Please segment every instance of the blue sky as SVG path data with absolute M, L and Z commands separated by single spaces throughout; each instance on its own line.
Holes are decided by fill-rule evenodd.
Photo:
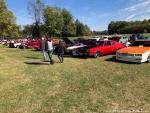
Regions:
M 150 17 L 150 0 L 43 0 L 45 3 L 45 5 L 50 5 L 57 6 L 59 7 L 68 9 L 72 14 L 74 18 L 74 19 L 78 19 L 89 26 L 92 30 L 102 30 L 107 29 L 107 27 L 110 22 L 111 21 L 124 20 L 128 21 L 135 20 L 149 19 Z M 5 0 L 8 7 L 15 15 L 17 24 L 22 25 L 31 24 L 33 21 L 32 17 L 29 15 L 29 11 L 27 9 L 27 5 L 29 0 Z

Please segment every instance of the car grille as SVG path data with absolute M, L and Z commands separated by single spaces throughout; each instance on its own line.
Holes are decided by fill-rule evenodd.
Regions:
M 139 57 L 143 55 L 141 54 L 135 54 L 123 53 L 118 53 L 116 54 L 120 56 L 124 56 L 135 57 L 133 56 Z

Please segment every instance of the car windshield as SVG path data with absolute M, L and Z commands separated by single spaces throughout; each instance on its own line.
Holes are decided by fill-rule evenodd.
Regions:
M 111 40 L 117 41 L 117 42 L 123 37 L 117 36 L 116 37 L 108 38 Z
M 84 40 L 79 43 L 81 43 L 85 45 L 96 45 L 96 40 L 90 39 L 86 40 Z
M 98 41 L 91 39 L 87 39 L 89 40 L 84 40 L 79 43 L 81 43 L 85 45 L 91 45 L 96 46 L 100 46 L 104 45 L 104 42 L 106 41 Z
M 102 46 L 103 46 L 105 42 L 103 41 L 99 41 L 95 43 L 97 44 L 95 45 Z
M 132 46 L 139 46 L 142 45 L 140 46 L 150 47 L 150 41 L 137 41 L 133 42 Z

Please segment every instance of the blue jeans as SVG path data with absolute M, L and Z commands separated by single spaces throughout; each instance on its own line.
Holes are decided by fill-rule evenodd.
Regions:
M 64 61 L 64 53 L 58 53 L 58 57 L 61 63 L 65 62 Z
M 50 61 L 51 64 L 54 64 L 53 53 L 53 51 L 52 50 L 48 50 L 48 54 Z
M 43 61 L 46 61 L 46 51 L 44 50 L 42 50 Z

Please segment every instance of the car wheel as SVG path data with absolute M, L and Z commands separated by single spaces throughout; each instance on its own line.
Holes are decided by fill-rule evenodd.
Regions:
M 19 49 L 19 45 L 18 45 L 15 47 Z
M 100 56 L 100 51 L 99 53 L 98 51 L 94 53 L 94 58 L 96 58 Z
M 147 62 L 150 63 L 150 54 L 147 59 Z

